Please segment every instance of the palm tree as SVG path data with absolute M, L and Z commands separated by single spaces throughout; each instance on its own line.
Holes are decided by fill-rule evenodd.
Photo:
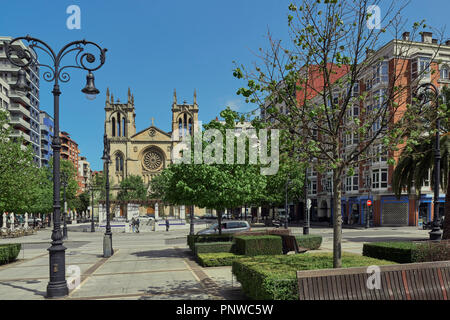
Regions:
M 431 185 L 434 185 L 434 144 L 433 139 L 423 140 L 410 151 L 404 150 L 401 155 L 398 163 L 393 173 L 392 186 L 395 195 L 399 198 L 403 189 L 406 188 L 409 195 L 413 186 L 419 195 L 421 188 L 428 176 L 428 173 L 431 169 Z M 441 179 L 440 184 L 442 189 L 446 190 L 445 205 L 445 214 L 443 239 L 450 239 L 450 172 L 449 168 L 450 158 L 450 136 L 448 132 L 440 138 L 440 145 L 441 155 L 440 168 L 441 170 L 440 175 Z

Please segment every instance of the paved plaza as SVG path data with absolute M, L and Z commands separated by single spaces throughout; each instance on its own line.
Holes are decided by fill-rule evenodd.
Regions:
M 115 299 L 146 300 L 239 300 L 246 299 L 240 290 L 240 286 L 232 275 L 230 267 L 203 268 L 196 263 L 186 244 L 186 236 L 190 230 L 176 230 L 167 232 L 113 233 L 114 256 L 103 259 L 103 233 L 99 232 L 92 233 L 88 232 L 72 231 L 69 226 L 69 239 L 65 241 L 67 280 L 72 273 L 68 271 L 79 269 L 81 274 L 80 285 L 71 291 L 65 299 L 69 300 L 84 299 L 98 299 L 102 300 Z M 47 228 L 34 235 L 12 239 L 1 239 L 0 243 L 22 243 L 22 249 L 16 262 L 0 266 L 0 300 L 26 300 L 45 299 L 46 289 L 49 279 L 49 261 L 47 249 L 50 245 L 51 229 Z M 361 254 L 363 243 L 374 241 L 426 239 L 429 231 L 421 230 L 416 227 L 396 227 L 398 228 L 343 229 L 343 251 Z M 323 235 L 323 242 L 320 251 L 332 252 L 332 228 L 312 228 L 310 233 Z M 292 227 L 293 234 L 302 234 L 302 228 Z

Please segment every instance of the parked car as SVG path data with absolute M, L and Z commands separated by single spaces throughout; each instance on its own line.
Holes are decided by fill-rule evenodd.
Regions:
M 228 221 L 222 223 L 222 233 L 233 233 L 247 231 L 251 230 L 250 224 L 246 221 Z M 218 223 L 215 223 L 208 228 L 201 230 L 196 234 L 200 235 L 213 234 L 218 234 L 219 232 Z
M 203 219 L 216 219 L 217 217 L 210 213 L 206 213 L 206 214 L 200 217 Z

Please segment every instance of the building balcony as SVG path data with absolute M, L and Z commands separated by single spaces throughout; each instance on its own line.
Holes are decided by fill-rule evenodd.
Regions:
M 22 137 L 25 141 L 30 142 L 31 142 L 30 137 L 29 135 L 24 132 L 20 130 L 14 129 L 11 134 L 11 137 L 14 138 L 18 138 Z
M 11 101 L 14 101 L 21 102 L 27 105 L 31 105 L 31 103 L 29 99 L 26 95 L 25 93 L 19 92 L 15 90 L 10 90 L 10 92 L 9 96 Z
M 22 127 L 28 130 L 30 130 L 30 123 L 25 120 L 21 117 L 11 117 L 10 122 L 13 126 L 18 127 Z
M 8 108 L 9 111 L 16 113 L 20 113 L 24 115 L 25 115 L 30 118 L 31 116 L 30 111 L 22 105 L 18 103 L 11 103 Z

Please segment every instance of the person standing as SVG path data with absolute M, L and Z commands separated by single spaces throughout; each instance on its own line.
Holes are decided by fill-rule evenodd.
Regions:
M 136 233 L 139 233 L 139 230 L 140 220 L 141 219 L 137 218 L 135 223 L 136 225 Z
M 131 221 L 132 229 L 133 234 L 135 231 L 135 221 L 134 216 Z
M 170 224 L 168 219 L 167 217 L 165 221 L 166 227 L 166 231 L 169 231 L 169 228 Z

